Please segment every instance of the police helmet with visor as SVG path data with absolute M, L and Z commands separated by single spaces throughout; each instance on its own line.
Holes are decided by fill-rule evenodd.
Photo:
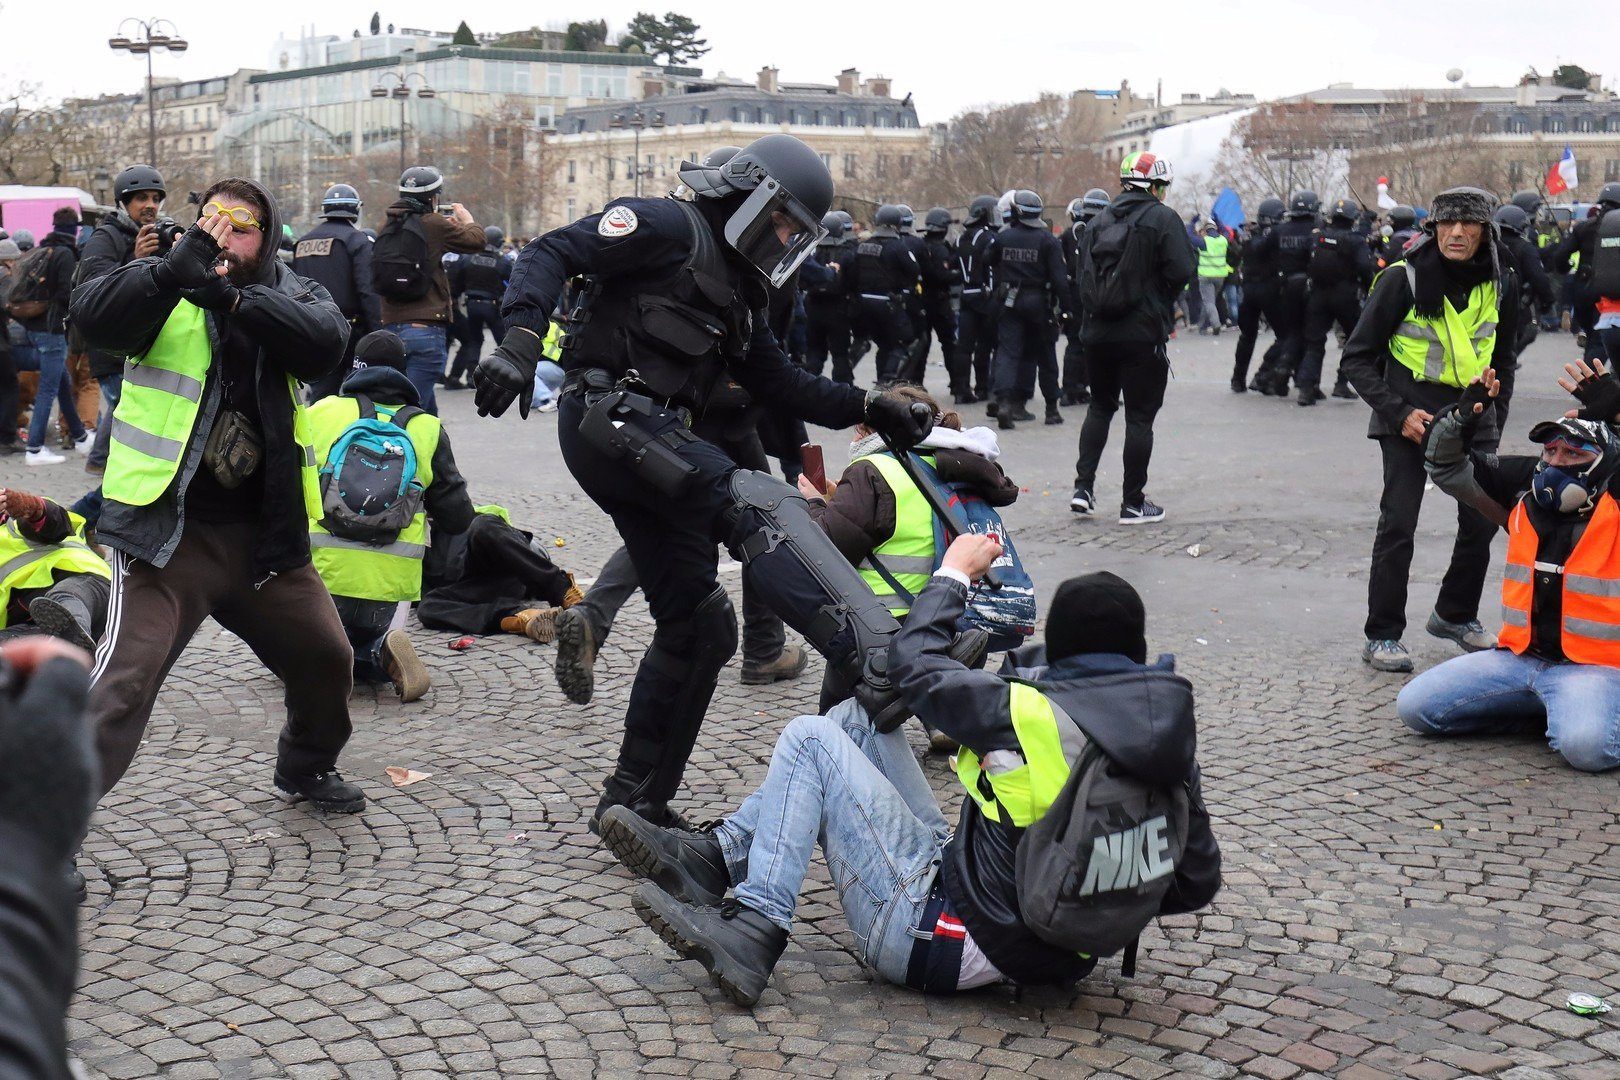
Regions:
M 822 158 L 798 138 L 784 134 L 771 134 L 754 141 L 722 165 L 687 164 L 680 167 L 680 180 L 697 196 L 733 204 L 723 230 L 727 243 L 750 265 L 763 274 L 773 287 L 779 287 L 793 274 L 823 236 L 822 218 L 829 210 L 833 195 L 833 181 Z

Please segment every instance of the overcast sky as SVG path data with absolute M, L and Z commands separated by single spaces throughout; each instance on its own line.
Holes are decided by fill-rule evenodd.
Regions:
M 1267 98 L 1345 81 L 1360 86 L 1415 87 L 1443 85 L 1446 71 L 1456 66 L 1471 84 L 1511 84 L 1531 65 L 1546 73 L 1563 61 L 1602 71 L 1609 87 L 1617 72 L 1603 69 L 1620 54 L 1602 35 L 1598 4 L 1560 0 L 1527 4 L 1502 0 L 1363 0 L 1355 5 L 1249 0 L 1104 4 L 1025 0 L 1017 4 L 874 3 L 870 0 L 826 0 L 800 5 L 729 0 L 654 0 L 658 9 L 674 7 L 700 22 L 713 50 L 698 62 L 705 70 L 749 78 L 765 63 L 780 68 L 784 80 L 829 82 L 845 66 L 892 77 L 897 97 L 911 92 L 924 122 L 940 121 L 977 104 L 1027 99 L 1043 91 L 1117 87 L 1126 78 L 1138 93 L 1151 93 L 1160 78 L 1167 101 L 1184 92 L 1211 93 L 1222 87 Z M 111 0 L 0 0 L 0 89 L 26 80 L 51 98 L 138 89 L 145 61 L 105 47 L 122 18 L 133 11 L 172 19 L 192 48 L 182 56 L 158 55 L 156 73 L 189 79 L 223 74 L 240 67 L 267 67 L 277 35 L 312 27 L 316 33 L 347 36 L 379 9 L 384 24 L 449 30 L 462 17 L 478 32 L 518 29 L 524 19 L 561 27 L 569 18 L 604 17 L 615 31 L 648 2 L 513 5 L 492 0 L 376 4 L 304 0 L 231 4 L 198 0 L 153 0 L 139 8 Z

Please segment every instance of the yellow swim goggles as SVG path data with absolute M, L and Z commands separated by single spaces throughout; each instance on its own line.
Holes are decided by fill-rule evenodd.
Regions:
M 220 214 L 226 217 L 237 226 L 254 228 L 263 231 L 263 226 L 248 208 L 243 206 L 226 207 L 215 200 L 204 207 L 204 216 L 211 216 L 215 214 Z

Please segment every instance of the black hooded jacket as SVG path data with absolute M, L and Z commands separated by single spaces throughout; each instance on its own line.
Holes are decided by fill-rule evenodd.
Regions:
M 102 276 L 130 261 L 140 226 L 121 209 L 100 222 L 82 245 L 75 280 L 75 287 Z M 124 357 L 103 350 L 91 349 L 88 355 L 92 375 L 99 379 L 118 374 L 122 371 Z
M 209 311 L 206 318 L 213 357 L 198 416 L 174 480 L 166 492 L 151 505 L 136 507 L 108 498 L 97 531 L 101 539 L 114 548 L 161 569 L 179 544 L 188 517 L 187 500 L 210 477 L 198 478 L 207 441 L 225 400 L 224 378 L 216 378 L 228 361 L 251 369 L 254 377 L 236 388 L 234 400 L 256 414 L 266 451 L 260 473 L 248 481 L 263 493 L 250 506 L 259 527 L 253 557 L 256 576 L 294 569 L 310 561 L 307 518 L 301 492 L 301 453 L 293 437 L 294 405 L 287 376 L 306 383 L 326 375 L 343 359 L 350 325 L 324 288 L 295 274 L 278 260 L 273 239 L 263 248 L 255 281 L 242 288 L 235 312 Z M 72 318 L 89 346 L 128 356 L 142 356 L 152 345 L 183 293 L 158 274 L 161 258 L 138 259 L 78 287 L 73 293 Z M 259 184 L 249 181 L 267 210 L 264 237 L 281 236 L 281 219 L 272 195 Z
M 1041 683 L 1043 689 L 1114 761 L 1148 782 L 1166 785 L 1189 783 L 1191 807 L 1186 848 L 1159 913 L 1174 914 L 1196 910 L 1208 904 L 1220 887 L 1220 855 L 1202 802 L 1191 685 L 1175 673 L 1170 657 L 1148 666 L 1116 654 L 1085 654 L 1047 667 L 1042 643 L 1011 652 L 1001 674 L 967 668 L 948 655 L 968 595 L 964 585 L 938 575 L 921 591 L 890 651 L 890 675 L 917 717 L 983 757 L 994 751 L 1020 749 L 1010 710 L 1009 676 Z M 1096 962 L 1043 941 L 1023 923 L 1017 899 L 1016 851 L 1025 830 L 986 818 L 973 798 L 966 798 L 956 834 L 946 848 L 941 872 L 948 901 L 986 957 L 1006 976 L 1021 984 L 1070 983 L 1090 972 Z
M 1110 225 L 1122 219 L 1131 219 L 1144 234 L 1145 257 L 1139 281 L 1132 283 L 1140 301 L 1119 320 L 1106 320 L 1087 312 L 1080 339 L 1087 345 L 1107 344 L 1164 345 L 1174 327 L 1174 302 L 1194 276 L 1197 257 L 1178 214 L 1145 190 L 1127 188 L 1087 225 L 1080 238 L 1080 257 Z

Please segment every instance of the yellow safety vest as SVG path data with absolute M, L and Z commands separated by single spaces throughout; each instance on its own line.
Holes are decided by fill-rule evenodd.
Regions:
M 1072 760 L 1078 760 L 1084 745 L 1084 734 L 1069 716 L 1056 708 L 1048 697 L 1029 684 L 1014 682 L 1009 685 L 1009 708 L 1021 749 L 992 751 L 982 761 L 976 753 L 964 747 L 957 752 L 957 776 L 988 819 L 1000 822 L 1004 810 L 1014 826 L 1025 828 L 1042 818 L 1069 780 Z
M 112 576 L 109 566 L 86 542 L 84 518 L 70 511 L 68 515 L 73 531 L 69 536 L 54 544 L 43 543 L 27 538 L 15 520 L 9 520 L 0 530 L 0 630 L 6 626 L 11 597 L 13 590 L 48 588 L 54 581 L 56 572 L 90 574 L 110 580 Z
M 1420 381 L 1464 388 L 1484 373 L 1492 361 L 1499 317 L 1497 284 L 1492 280 L 1473 287 L 1465 310 L 1458 312 L 1447 299 L 1441 317 L 1427 318 L 1419 315 L 1414 307 L 1408 311 L 1388 345 L 1391 355 Z M 1405 267 L 1410 281 L 1412 277 L 1410 266 L 1403 261 L 1388 268 Z
M 1223 236 L 1205 236 L 1204 247 L 1198 254 L 1197 275 L 1202 278 L 1224 278 L 1231 273 L 1227 261 L 1229 241 Z
M 121 396 L 113 414 L 109 453 L 103 481 L 104 497 L 132 506 L 148 506 L 163 496 L 178 475 L 198 419 L 214 352 L 205 311 L 185 300 L 178 302 L 145 355 L 125 361 Z M 320 497 L 306 414 L 295 377 L 287 376 L 289 396 L 294 413 L 293 432 L 300 454 L 301 486 L 307 513 L 319 513 Z
M 426 511 L 421 509 L 391 543 L 377 546 L 332 535 L 322 525 L 320 511 L 310 516 L 310 541 L 314 566 L 332 595 L 387 602 L 420 599 L 423 561 L 427 547 Z M 333 444 L 360 415 L 359 402 L 353 397 L 342 395 L 324 398 L 309 409 L 318 469 L 326 469 Z M 411 418 L 405 428 L 417 458 L 417 478 L 424 490 L 433 483 L 432 462 L 443 429 L 438 418 L 424 413 Z M 390 419 L 401 406 L 375 405 L 378 419 Z
M 933 513 L 925 498 L 896 459 L 887 452 L 858 457 L 851 462 L 866 461 L 875 467 L 892 492 L 895 500 L 895 530 L 872 553 L 899 584 L 914 597 L 926 586 L 935 569 L 935 539 Z M 875 595 L 898 618 L 909 612 L 909 601 L 899 594 L 867 559 L 857 569 Z M 934 465 L 933 457 L 923 457 L 930 465 Z

